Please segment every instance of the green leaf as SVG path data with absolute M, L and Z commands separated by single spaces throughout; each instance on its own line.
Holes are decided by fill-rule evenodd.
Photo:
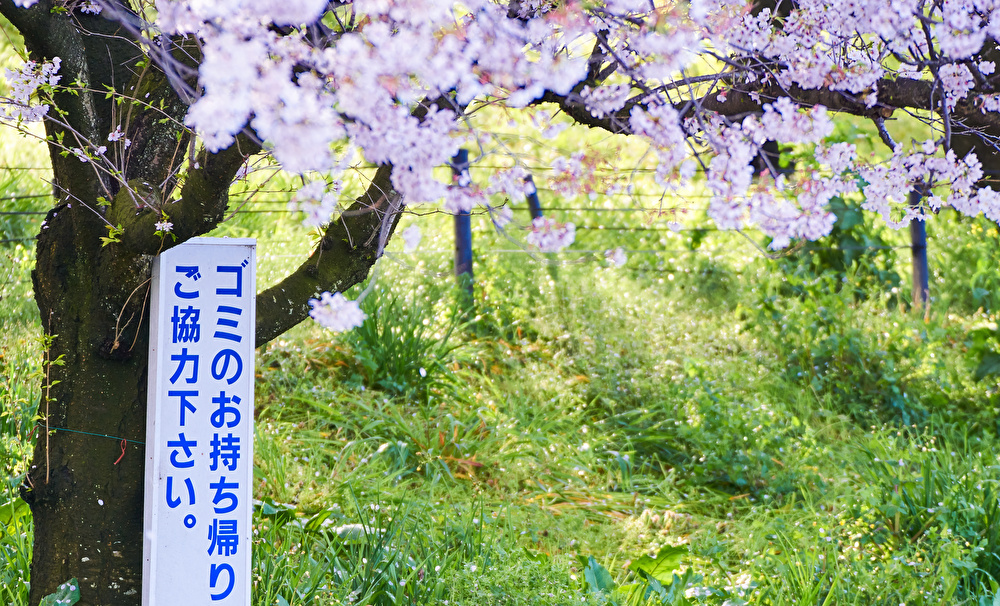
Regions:
M 331 509 L 324 509 L 316 514 L 305 524 L 304 529 L 308 532 L 316 532 L 322 530 L 326 521 L 327 521 L 333 512 Z
M 845 211 L 842 219 L 838 222 L 838 226 L 843 230 L 846 231 L 857 225 L 862 225 L 864 222 L 864 218 L 861 212 L 856 209 L 850 209 Z
M 667 592 L 660 581 L 652 577 L 648 579 L 648 587 L 645 596 L 647 600 L 654 594 L 658 597 L 661 603 L 668 603 L 667 601 L 668 597 Z
M 109 231 L 108 237 L 99 237 L 102 242 L 102 246 L 106 246 L 112 243 L 116 243 L 120 242 L 120 238 L 124 231 L 122 225 L 113 226 L 109 224 L 106 226 Z
M 650 577 L 666 585 L 672 581 L 673 573 L 680 565 L 683 559 L 688 553 L 687 547 L 668 546 L 660 550 L 654 558 L 644 554 L 641 558 L 632 562 L 629 566 L 631 570 L 644 572 Z
M 1000 353 L 989 351 L 984 354 L 975 372 L 975 380 L 979 381 L 990 375 L 1000 374 Z
M 71 606 L 80 600 L 79 584 L 76 578 L 73 578 L 58 587 L 57 591 L 42 598 L 40 602 L 40 606 Z
M 527 547 L 524 547 L 523 549 L 527 559 L 536 562 L 543 563 L 547 563 L 551 557 L 547 554 L 542 552 L 536 552 L 531 550 Z
M 588 559 L 588 565 L 584 571 L 585 578 L 590 588 L 591 592 L 604 592 L 611 593 L 615 588 L 615 583 L 610 573 L 591 556 Z
M 0 525 L 7 526 L 29 513 L 29 508 L 26 502 L 19 497 L 0 505 Z
M 283 526 L 296 518 L 296 508 L 293 506 L 275 502 L 269 498 L 264 500 L 255 502 L 255 506 L 259 507 L 260 512 L 262 516 L 273 519 L 277 527 Z

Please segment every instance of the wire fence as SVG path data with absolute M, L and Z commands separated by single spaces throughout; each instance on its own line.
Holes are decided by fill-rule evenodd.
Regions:
M 612 252 L 604 248 L 586 247 L 588 236 L 602 232 L 619 233 L 677 233 L 681 235 L 726 232 L 713 225 L 691 225 L 692 220 L 707 213 L 709 192 L 683 195 L 634 191 L 617 191 L 600 194 L 599 199 L 603 205 L 560 204 L 542 205 L 538 199 L 539 192 L 551 200 L 562 200 L 560 190 L 552 187 L 534 187 L 527 206 L 510 206 L 519 215 L 532 211 L 532 216 L 555 213 L 575 213 L 582 223 L 575 226 L 578 247 L 551 253 L 543 253 L 525 246 L 516 248 L 480 247 L 474 251 L 475 256 L 500 255 L 524 255 L 552 262 L 557 259 L 576 258 L 575 262 L 588 257 L 601 262 Z M 281 215 L 301 212 L 288 204 L 294 193 L 286 189 L 260 188 L 231 194 L 233 215 Z M 697 245 L 681 248 L 653 247 L 641 248 L 618 247 L 625 255 L 668 255 L 719 254 L 733 251 L 731 246 L 701 246 L 700 239 Z M 914 245 L 865 245 L 827 246 L 805 244 L 794 247 L 792 251 L 775 255 L 840 251 L 885 251 L 914 249 Z M 0 217 L 25 218 L 28 227 L 37 231 L 40 222 L 31 218 L 46 216 L 46 210 L 0 210 Z M 407 254 L 415 257 L 462 253 L 473 259 L 473 250 L 461 251 L 454 249 L 426 249 L 410 253 L 394 253 L 393 258 L 402 259 Z M 52 194 L 28 194 L 0 196 L 0 203 L 52 199 Z M 627 170 L 594 170 L 594 175 L 623 176 L 652 171 L 645 168 L 631 168 Z M 34 236 L 9 233 L 7 238 L 0 239 L 0 245 L 32 243 Z M 768 254 L 756 240 L 764 239 L 764 233 L 750 229 L 743 233 L 756 251 Z M 44 167 L 0 167 L 0 170 L 45 171 Z M 268 254 L 266 258 L 277 259 L 302 257 L 298 254 Z M 439 210 L 423 211 L 419 206 L 410 210 L 415 214 L 445 213 Z M 477 209 L 470 216 L 489 216 L 489 209 Z M 536 166 L 530 170 L 540 173 L 550 172 L 552 167 Z M 641 201 L 656 198 L 661 204 L 653 205 Z M 637 204 L 615 204 L 623 200 L 632 201 Z M 526 221 L 519 226 L 526 230 L 531 228 Z M 25 282 L 25 278 L 12 277 L 14 282 Z M 636 222 L 635 217 L 643 217 L 646 221 Z M 492 168 L 477 165 L 476 170 Z M 464 246 L 472 247 L 471 239 Z

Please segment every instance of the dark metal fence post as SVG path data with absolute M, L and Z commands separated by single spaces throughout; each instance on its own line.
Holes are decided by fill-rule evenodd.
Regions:
M 532 220 L 542 217 L 543 213 L 538 196 L 536 186 L 531 175 L 525 176 L 525 182 L 529 185 L 526 189 L 527 193 L 527 199 Z
M 460 211 L 454 215 L 455 237 L 455 274 L 459 281 L 460 286 L 464 289 L 467 299 L 466 303 L 471 305 L 474 299 L 471 218 L 469 211 Z M 468 150 L 461 148 L 452 159 L 452 170 L 457 186 L 466 188 L 470 183 Z
M 536 219 L 544 216 L 538 195 L 537 188 L 531 175 L 527 175 L 524 180 L 527 186 L 525 190 L 530 213 L 532 221 Z M 545 262 L 550 276 L 554 281 L 558 281 L 558 270 L 556 257 L 551 254 L 544 254 Z
M 923 220 L 911 220 L 910 225 L 912 260 L 912 281 L 913 285 L 912 294 L 913 307 L 925 310 L 929 301 L 929 274 L 927 252 L 926 224 Z M 919 192 L 913 190 L 910 194 L 909 203 L 911 207 L 919 206 L 921 196 Z

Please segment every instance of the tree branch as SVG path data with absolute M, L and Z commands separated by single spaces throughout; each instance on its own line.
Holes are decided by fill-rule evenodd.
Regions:
M 693 101 L 685 101 L 674 106 L 679 112 L 687 108 L 689 113 L 696 108 L 732 117 L 760 113 L 764 104 L 782 97 L 789 97 L 798 104 L 806 106 L 824 105 L 829 111 L 847 113 L 858 116 L 873 118 L 877 117 L 888 118 L 895 109 L 913 109 L 941 114 L 941 103 L 932 103 L 932 81 L 901 78 L 879 80 L 878 85 L 878 103 L 869 109 L 860 99 L 843 92 L 826 89 L 805 89 L 795 86 L 786 89 L 774 83 L 756 88 L 732 88 L 721 101 L 717 95 L 707 95 Z M 614 114 L 603 118 L 593 117 L 582 103 L 574 101 L 568 96 L 547 91 L 537 102 L 548 102 L 557 104 L 563 112 L 580 124 L 618 134 L 630 134 L 629 115 L 633 106 L 645 107 L 644 103 L 629 104 Z M 950 113 L 953 122 L 961 123 L 966 130 L 985 129 L 1000 133 L 1000 113 L 982 111 L 974 101 L 978 91 L 970 91 L 969 96 L 957 103 Z
M 399 194 L 393 190 L 391 182 L 392 166 L 381 165 L 368 189 L 340 218 L 329 225 L 322 240 L 306 262 L 279 283 L 258 294 L 256 341 L 257 348 L 270 341 L 308 317 L 310 298 L 317 298 L 323 291 L 342 292 L 365 279 L 380 254 L 380 242 L 394 230 L 399 215 L 385 217 L 382 211 L 391 209 Z
M 215 154 L 204 153 L 199 160 L 199 168 L 188 171 L 178 199 L 174 202 L 162 203 L 158 198 L 158 190 L 136 180 L 129 182 L 130 187 L 123 188 L 115 197 L 109 219 L 113 225 L 121 224 L 124 231 L 119 245 L 134 253 L 155 255 L 191 238 L 207 233 L 222 221 L 228 204 L 230 185 L 236 173 L 247 157 L 260 151 L 259 144 L 247 135 L 239 135 L 232 146 Z M 155 223 L 162 221 L 160 209 L 171 218 L 174 237 L 161 238 L 155 235 Z

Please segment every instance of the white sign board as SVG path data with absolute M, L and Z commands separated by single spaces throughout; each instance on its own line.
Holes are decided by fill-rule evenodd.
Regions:
M 212 604 L 248 606 L 250 602 L 253 442 L 253 392 L 255 336 L 255 239 L 194 238 L 159 255 L 154 261 L 151 290 L 144 536 L 143 600 L 145 606 L 198 606 Z

